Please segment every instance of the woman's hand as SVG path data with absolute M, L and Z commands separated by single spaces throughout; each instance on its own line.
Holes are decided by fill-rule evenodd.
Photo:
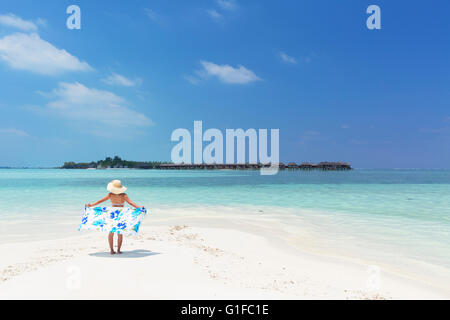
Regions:
M 85 204 L 86 207 L 92 207 L 92 204 Z

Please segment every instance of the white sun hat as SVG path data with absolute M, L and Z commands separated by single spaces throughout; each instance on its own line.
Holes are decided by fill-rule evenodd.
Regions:
M 128 189 L 126 187 L 122 186 L 122 184 L 120 180 L 112 180 L 107 186 L 107 190 L 112 193 L 115 194 L 119 194 L 126 193 L 124 192 Z

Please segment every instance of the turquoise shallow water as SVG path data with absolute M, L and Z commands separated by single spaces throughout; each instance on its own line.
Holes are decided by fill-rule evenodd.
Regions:
M 275 176 L 262 176 L 256 171 L 149 171 L 127 170 L 30 170 L 13 170 L 0 170 L 0 215 L 7 216 L 37 211 L 41 212 L 43 207 L 49 210 L 70 206 L 76 206 L 103 196 L 106 192 L 105 185 L 113 178 L 120 179 L 129 189 L 129 195 L 138 202 L 148 205 L 249 205 L 299 208 L 351 213 L 372 217 L 388 217 L 409 218 L 427 222 L 450 224 L 450 171 L 386 170 L 356 170 L 349 172 L 290 172 L 284 171 Z
M 285 171 L 273 176 L 262 176 L 256 171 L 177 171 L 97 170 L 5 169 L 0 171 L 0 219 L 4 222 L 2 232 L 8 232 L 8 224 L 33 221 L 39 222 L 44 217 L 46 222 L 68 217 L 77 218 L 85 202 L 93 202 L 106 194 L 105 186 L 111 179 L 120 179 L 129 189 L 128 194 L 136 202 L 149 208 L 211 206 L 251 206 L 263 208 L 277 208 L 278 213 L 294 214 L 327 233 L 329 238 L 337 241 L 351 241 L 365 246 L 373 252 L 384 252 L 394 258 L 399 255 L 450 268 L 450 170 L 354 170 L 349 172 Z

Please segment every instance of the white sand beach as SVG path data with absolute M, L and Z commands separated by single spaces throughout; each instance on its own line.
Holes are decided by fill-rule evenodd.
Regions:
M 107 248 L 106 233 L 88 232 L 68 237 L 30 242 L 7 243 L 0 245 L 2 256 L 0 260 L 0 299 L 444 299 L 450 297 L 450 290 L 430 285 L 423 281 L 381 269 L 381 273 L 374 275 L 367 263 L 351 261 L 347 257 L 331 256 L 306 250 L 290 245 L 281 229 L 272 221 L 259 216 L 229 219 L 226 215 L 206 216 L 185 212 L 184 216 L 178 215 L 166 216 L 162 213 L 148 216 L 138 236 L 125 238 L 122 255 L 110 255 Z

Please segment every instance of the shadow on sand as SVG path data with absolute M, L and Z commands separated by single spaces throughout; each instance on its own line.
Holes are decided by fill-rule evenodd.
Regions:
M 127 251 L 123 251 L 122 254 L 118 254 L 112 255 L 108 252 L 100 252 L 88 254 L 91 256 L 96 257 L 102 257 L 123 258 L 141 258 L 149 256 L 156 255 L 160 254 L 160 253 L 147 250 L 137 249 L 138 250 Z

